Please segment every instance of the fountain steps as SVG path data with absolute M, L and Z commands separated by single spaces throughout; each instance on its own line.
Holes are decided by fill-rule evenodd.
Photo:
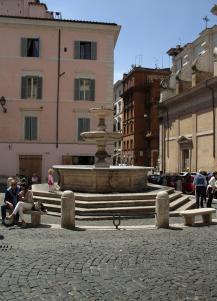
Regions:
M 155 193 L 152 192 L 148 193 L 128 193 L 116 194 L 95 194 L 75 193 L 76 220 L 83 220 L 111 219 L 112 215 L 119 214 L 123 216 L 131 216 L 131 218 L 141 215 L 154 216 L 155 208 L 155 202 L 156 194 L 159 190 Z M 195 200 L 188 195 L 184 195 L 180 192 L 176 191 L 172 188 L 163 188 L 169 193 L 170 211 L 170 215 L 175 216 L 179 215 L 179 211 L 191 209 L 191 208 L 195 207 Z M 48 214 L 55 216 L 60 216 L 61 206 L 61 192 L 54 193 L 34 191 L 34 201 L 41 201 L 46 207 L 48 211 Z

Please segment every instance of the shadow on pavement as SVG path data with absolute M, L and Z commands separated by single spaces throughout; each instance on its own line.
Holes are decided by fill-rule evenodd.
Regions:
M 174 226 L 169 226 L 169 230 L 183 230 L 183 228 L 182 227 Z
M 208 226 L 217 225 L 217 222 L 212 222 L 209 224 L 207 224 L 201 221 L 202 222 L 197 222 L 199 221 L 195 222 L 192 226 L 189 227 L 201 227 Z

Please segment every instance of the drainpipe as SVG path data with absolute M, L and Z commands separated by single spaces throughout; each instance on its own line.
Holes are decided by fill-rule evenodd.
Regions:
M 58 148 L 59 144 L 59 97 L 60 79 L 60 58 L 61 40 L 61 31 L 59 28 L 58 35 L 58 56 L 57 73 L 57 94 L 56 111 L 56 148 Z
M 166 109 L 166 118 L 167 132 L 167 158 L 169 158 L 169 116 L 168 109 Z
M 168 111 L 166 107 L 165 107 L 162 103 L 160 107 L 161 109 L 161 140 L 162 138 L 161 145 L 161 152 L 162 150 L 161 157 L 161 169 L 165 174 L 166 160 L 166 142 L 167 144 L 166 137 L 166 127 L 168 127 Z
M 207 80 L 206 82 L 206 88 L 207 88 L 211 91 L 212 99 L 212 111 L 213 127 L 213 156 L 215 159 L 215 141 L 216 143 L 215 134 L 216 131 L 215 126 L 215 122 L 216 118 L 215 113 L 215 93 L 214 88 L 209 86 L 207 83 Z
M 56 148 L 58 148 L 59 144 L 59 107 L 60 89 L 60 77 L 66 73 L 64 72 L 60 73 L 60 60 L 61 42 L 61 31 L 59 28 L 58 35 L 58 56 L 57 73 L 57 94 L 56 111 Z

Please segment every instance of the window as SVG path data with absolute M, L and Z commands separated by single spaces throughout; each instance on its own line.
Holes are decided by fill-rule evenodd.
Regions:
M 30 98 L 33 99 L 42 99 L 42 77 L 34 76 L 23 76 L 21 80 L 21 98 L 24 99 Z
M 96 60 L 97 56 L 97 44 L 96 42 L 84 41 L 75 41 L 74 46 L 74 59 L 81 59 L 92 60 Z
M 21 56 L 24 57 L 39 57 L 39 39 L 37 38 L 21 38 Z
M 78 118 L 78 139 L 79 141 L 83 140 L 83 139 L 80 134 L 83 132 L 91 131 L 90 130 L 90 119 L 88 118 Z
M 182 171 L 185 171 L 189 169 L 190 167 L 190 153 L 189 149 L 183 149 L 182 152 Z
M 75 96 L 74 94 L 75 100 L 85 100 L 94 101 L 95 99 L 95 80 L 89 79 L 88 79 L 82 78 L 84 79 L 75 79 Z
M 25 130 L 24 139 L 27 140 L 37 140 L 37 117 L 30 116 L 26 116 L 25 119 Z
M 196 58 L 200 55 L 204 55 L 202 54 L 206 53 L 206 47 L 207 49 L 206 41 L 202 42 L 202 43 L 195 46 L 194 51 L 194 57 Z

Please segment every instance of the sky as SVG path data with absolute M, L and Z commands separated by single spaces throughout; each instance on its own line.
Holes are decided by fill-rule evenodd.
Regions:
M 210 11 L 214 4 L 217 4 L 217 0 L 119 0 L 43 0 L 47 5 L 49 10 L 63 13 L 62 14 L 63 19 L 67 19 L 118 23 L 121 27 L 120 34 L 115 49 L 114 76 L 114 82 L 122 78 L 123 73 L 128 73 L 134 64 L 152 68 L 165 68 L 171 66 L 171 60 L 166 52 L 171 48 L 179 44 L 183 46 L 187 43 L 191 42 L 197 38 L 201 31 L 205 29 L 206 23 L 203 19 L 206 15 L 209 20 L 206 26 L 211 27 L 217 23 L 217 16 L 212 15 Z

